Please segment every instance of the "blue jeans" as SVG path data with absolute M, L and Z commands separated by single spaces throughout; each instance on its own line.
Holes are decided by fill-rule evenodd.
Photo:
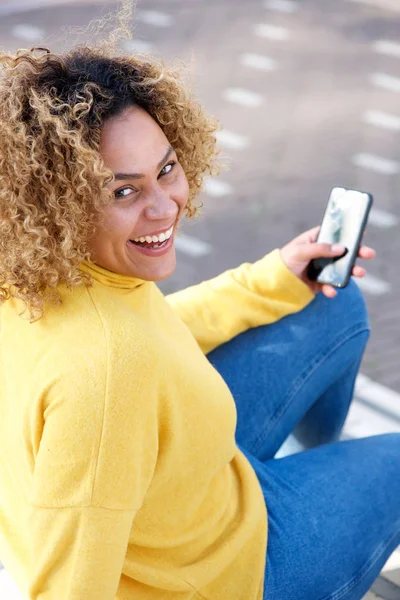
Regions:
M 391 554 L 400 543 L 400 434 L 379 435 L 350 441 L 338 441 L 352 398 L 356 376 L 369 335 L 368 317 L 363 297 L 356 284 L 352 282 L 332 300 L 320 294 L 304 309 L 273 324 L 248 330 L 209 353 L 207 357 L 225 380 L 234 396 L 238 414 L 236 442 L 255 470 L 265 497 L 269 522 L 264 592 L 264 600 L 360 600 L 368 590 Z M 277 458 L 276 454 L 286 439 L 296 439 L 304 450 Z

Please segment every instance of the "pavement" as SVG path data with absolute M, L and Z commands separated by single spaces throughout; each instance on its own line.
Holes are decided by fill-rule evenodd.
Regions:
M 173 276 L 159 285 L 165 294 L 212 277 L 229 268 L 255 260 L 319 223 L 331 188 L 341 186 L 372 192 L 375 201 L 364 242 L 377 250 L 377 258 L 369 267 L 368 277 L 358 282 L 366 297 L 371 323 L 371 337 L 361 368 L 353 404 L 342 437 L 356 437 L 400 430 L 399 305 L 400 271 L 397 266 L 400 247 L 400 107 L 400 0 L 237 0 L 142 0 L 139 4 L 133 39 L 125 49 L 147 51 L 168 59 L 179 58 L 190 63 L 194 90 L 210 112 L 218 116 L 224 129 L 219 135 L 221 152 L 227 166 L 217 180 L 210 180 L 200 198 L 204 205 L 199 219 L 186 222 L 176 242 L 179 263 Z M 58 49 L 69 40 L 83 41 L 89 34 L 68 33 L 68 28 L 81 26 L 117 7 L 116 2 L 102 1 L 21 0 L 14 3 L 0 0 L 0 46 L 12 49 L 40 44 Z M 366 598 L 400 599 L 400 552 L 396 552 Z

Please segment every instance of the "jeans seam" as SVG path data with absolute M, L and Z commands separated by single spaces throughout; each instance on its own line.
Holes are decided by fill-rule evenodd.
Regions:
M 337 338 L 337 340 L 333 343 L 329 349 L 319 355 L 314 360 L 308 368 L 303 371 L 298 377 L 293 386 L 289 394 L 286 398 L 279 409 L 274 414 L 269 421 L 269 426 L 262 430 L 255 442 L 257 450 L 264 441 L 278 420 L 285 414 L 292 402 L 294 397 L 298 392 L 307 380 L 324 361 L 335 351 L 344 344 L 357 335 L 371 330 L 366 324 L 357 324 L 348 330 L 346 337 Z M 254 450 L 250 451 L 254 454 Z
M 346 594 L 356 587 L 356 586 L 365 576 L 373 567 L 396 536 L 398 536 L 400 532 L 399 528 L 395 533 L 390 536 L 380 547 L 380 551 L 375 551 L 373 554 L 361 570 L 356 575 L 340 588 L 333 593 L 328 596 L 324 596 L 321 600 L 340 600 L 344 598 Z

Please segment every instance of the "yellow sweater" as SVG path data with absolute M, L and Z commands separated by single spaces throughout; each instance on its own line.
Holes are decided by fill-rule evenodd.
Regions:
M 276 250 L 253 264 L 246 263 L 213 279 L 165 297 L 155 283 L 117 274 L 85 262 L 80 266 L 95 277 L 94 287 L 60 288 L 64 305 L 46 308 L 45 317 L 33 324 L 17 316 L 24 304 L 12 298 L 0 307 L 0 558 L 22 592 L 31 600 L 262 600 L 267 538 L 267 513 L 261 488 L 252 466 L 235 444 L 236 405 L 226 384 L 204 354 L 249 328 L 273 322 L 304 307 L 314 297 L 310 290 L 287 269 Z

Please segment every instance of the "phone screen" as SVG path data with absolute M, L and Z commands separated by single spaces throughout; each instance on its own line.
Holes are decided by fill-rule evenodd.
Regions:
M 323 258 L 314 260 L 310 266 L 314 274 L 313 279 L 320 283 L 327 283 L 339 287 L 344 287 L 348 283 L 365 227 L 372 202 L 372 195 L 363 192 L 336 187 L 332 190 L 324 217 L 321 226 L 317 242 L 333 244 L 337 243 L 343 245 L 346 249 L 346 254 L 341 257 L 332 259 Z

